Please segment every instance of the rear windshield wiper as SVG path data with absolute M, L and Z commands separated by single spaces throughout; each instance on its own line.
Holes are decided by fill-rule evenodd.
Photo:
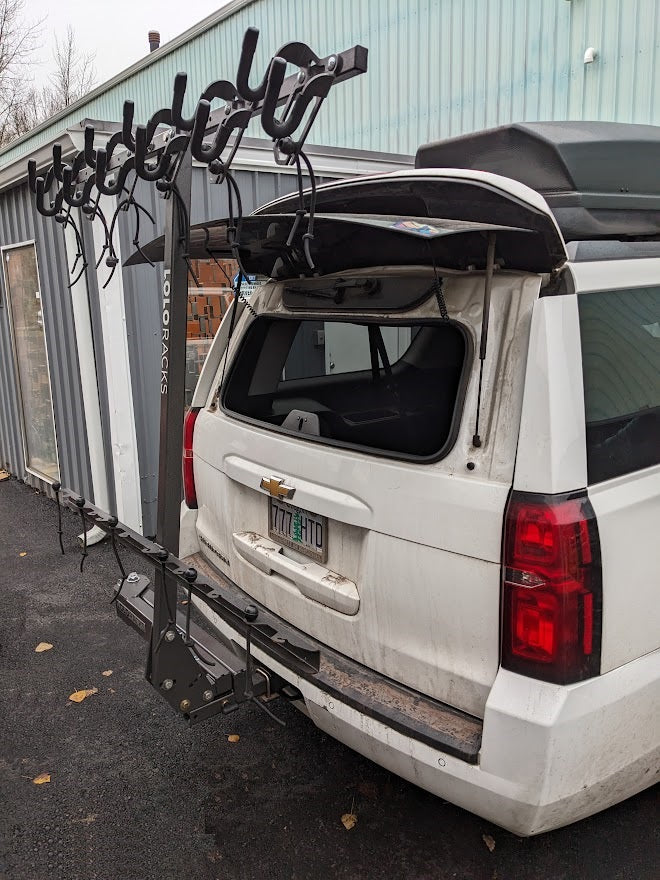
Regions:
M 323 288 L 304 289 L 298 288 L 286 288 L 284 293 L 289 293 L 301 296 L 318 298 L 330 300 L 336 304 L 340 304 L 344 299 L 346 291 L 350 289 L 362 289 L 369 297 L 377 292 L 380 286 L 380 282 L 376 279 L 354 280 L 347 280 L 339 279 L 333 287 Z

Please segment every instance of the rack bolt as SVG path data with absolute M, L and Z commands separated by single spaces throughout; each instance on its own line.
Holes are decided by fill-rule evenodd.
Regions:
M 337 62 L 337 58 L 334 54 L 328 58 L 327 65 L 327 69 L 330 71 L 334 70 L 336 66 Z
M 174 685 L 174 681 L 173 680 L 168 678 L 163 681 L 162 685 L 162 689 L 167 690 L 168 690 L 172 689 Z
M 171 642 L 174 641 L 175 637 L 175 632 L 172 630 L 170 630 L 166 632 L 165 637 L 164 637 L 167 642 Z
M 135 572 L 130 572 L 132 573 L 129 573 L 126 579 L 128 583 L 135 583 L 140 580 L 139 579 L 139 575 Z
M 298 83 L 302 84 L 305 81 L 306 75 L 305 71 L 301 70 L 300 70 L 297 77 L 298 81 Z
M 187 699 L 183 699 L 180 704 L 180 710 L 185 713 L 188 712 L 191 707 L 191 701 Z
M 204 701 L 208 702 L 212 700 L 214 695 L 213 696 L 213 691 L 209 689 L 210 690 L 205 690 L 203 693 L 203 697 Z

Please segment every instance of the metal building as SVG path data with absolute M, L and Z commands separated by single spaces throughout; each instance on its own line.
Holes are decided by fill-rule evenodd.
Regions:
M 655 0 L 346 0 L 311 4 L 306 0 L 236 0 L 0 152 L 0 467 L 44 490 L 56 478 L 148 535 L 155 531 L 158 416 L 159 306 L 160 271 L 147 266 L 118 270 L 105 288 L 109 271 L 103 263 L 94 271 L 102 246 L 98 231 L 81 219 L 89 268 L 79 283 L 67 289 L 80 267 L 74 242 L 36 212 L 25 181 L 27 158 L 34 155 L 43 167 L 59 142 L 65 156 L 81 148 L 85 119 L 108 120 L 106 131 L 116 128 L 126 97 L 135 100 L 135 122 L 145 122 L 155 109 L 170 104 L 174 74 L 183 69 L 190 75 L 185 112 L 193 112 L 192 101 L 212 79 L 232 78 L 244 30 L 252 24 L 262 31 L 254 68 L 259 71 L 276 47 L 294 38 L 306 41 L 322 55 L 360 43 L 369 48 L 369 72 L 332 91 L 314 127 L 312 140 L 325 146 L 309 150 L 320 179 L 405 167 L 419 143 L 511 121 L 597 119 L 660 124 L 660 87 L 657 83 L 660 46 L 660 4 Z M 248 211 L 295 186 L 295 177 L 275 167 L 268 142 L 246 138 L 235 163 Z M 226 214 L 225 190 L 211 185 L 203 168 L 194 170 L 192 223 Z M 144 242 L 162 231 L 162 205 L 146 185 L 141 197 L 156 219 L 155 228 L 142 232 Z M 124 215 L 119 220 L 119 256 L 123 261 L 133 249 L 134 220 Z

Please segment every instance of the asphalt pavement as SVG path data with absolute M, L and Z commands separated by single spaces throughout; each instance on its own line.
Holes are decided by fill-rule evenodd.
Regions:
M 72 512 L 64 511 L 65 557 L 59 555 L 56 504 L 13 479 L 0 483 L 0 880 L 159 880 L 184 877 L 188 880 L 307 880 L 380 878 L 418 880 L 645 880 L 658 877 L 660 843 L 657 787 L 574 826 L 532 839 L 520 839 L 399 779 L 321 733 L 291 706 L 278 700 L 272 707 L 288 724 L 282 731 L 253 706 L 190 730 L 143 680 L 145 646 L 136 633 L 118 620 L 109 602 L 118 571 L 108 545 L 93 547 L 81 575 L 76 542 L 81 522 Z M 357 815 L 356 826 L 347 831 L 340 820 L 346 812 Z M 97 689 L 77 704 L 68 698 L 75 691 Z M 139 560 L 126 559 L 131 568 L 145 571 Z M 41 641 L 53 648 L 34 652 Z M 44 773 L 51 781 L 34 783 Z

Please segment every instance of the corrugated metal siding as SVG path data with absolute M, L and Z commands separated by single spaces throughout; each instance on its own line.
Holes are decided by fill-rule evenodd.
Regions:
M 160 337 L 162 273 L 162 262 L 154 268 L 147 265 L 123 269 L 123 279 L 128 343 L 132 380 L 139 462 L 144 535 L 154 534 L 156 529 L 157 486 L 160 407 L 159 377 L 160 373 Z M 248 214 L 266 201 L 296 190 L 295 175 L 263 172 L 236 171 L 236 178 L 242 194 L 244 214 Z M 228 211 L 226 187 L 211 184 L 206 168 L 194 168 L 191 201 L 191 223 L 195 223 L 226 216 Z M 142 215 L 140 223 L 140 242 L 144 244 L 162 233 L 164 220 L 164 202 L 153 185 L 140 181 L 136 190 L 137 199 L 152 213 L 157 222 L 155 227 Z M 123 261 L 134 251 L 133 240 L 135 227 L 134 212 L 130 211 L 119 220 L 119 239 Z M 320 177 L 319 184 L 328 181 Z M 101 282 L 105 276 L 101 268 Z
M 0 465 L 11 473 L 22 476 L 24 472 L 24 458 L 19 423 L 20 406 L 17 394 L 17 379 L 12 349 L 4 278 L 0 272 L 2 288 L 2 302 L 0 308 Z
M 74 326 L 70 295 L 67 288 L 68 275 L 62 230 L 52 219 L 40 217 L 26 186 L 22 185 L 8 192 L 0 200 L 0 246 L 35 240 L 36 248 L 58 449 L 61 483 L 87 497 L 91 497 L 91 477 Z M 5 305 L 0 322 L 0 460 L 9 464 L 10 471 L 21 478 L 25 477 L 16 376 L 10 335 L 8 310 Z M 31 484 L 40 485 L 36 478 L 26 477 Z
M 46 130 L 0 156 L 1 165 L 29 152 L 85 117 L 119 121 L 125 97 L 135 100 L 136 120 L 143 123 L 156 108 L 170 105 L 174 74 L 181 69 L 189 73 L 189 91 L 184 112 L 193 112 L 195 96 L 214 78 L 234 78 L 243 32 L 252 24 L 262 31 L 253 70 L 260 76 L 269 55 L 287 40 L 305 40 L 322 55 L 360 43 L 369 48 L 369 72 L 331 92 L 314 126 L 313 143 L 409 154 L 422 142 L 513 121 L 584 119 L 660 124 L 660 3 L 656 0 L 380 0 L 336 0 L 332 3 L 311 3 L 307 0 L 256 0 L 222 22 L 139 71 Z M 584 50 L 591 45 L 599 51 L 596 62 L 584 66 Z M 255 123 L 249 132 L 260 134 Z

